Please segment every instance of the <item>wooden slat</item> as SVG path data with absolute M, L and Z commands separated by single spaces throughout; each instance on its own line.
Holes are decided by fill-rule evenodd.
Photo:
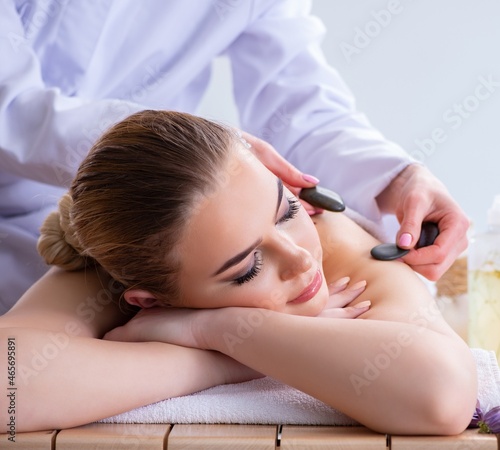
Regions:
M 340 450 L 386 450 L 387 446 L 387 442 L 386 435 L 376 433 L 364 427 L 341 427 L 319 426 L 283 426 L 281 434 L 281 442 L 280 449 L 285 450 L 293 449 L 308 450 L 319 449 Z
M 114 424 L 95 423 L 70 429 L 61 430 L 56 437 L 56 450 L 96 450 L 113 448 L 122 450 L 163 450 L 171 425 L 165 424 Z
M 53 450 L 55 438 L 57 431 L 53 430 L 54 431 L 41 431 L 35 432 L 17 433 L 13 437 L 15 441 L 9 441 L 9 434 L 0 434 L 0 449 L 7 449 L 11 448 L 17 450 Z
M 93 424 L 61 431 L 46 431 L 15 434 L 15 443 L 8 441 L 8 434 L 0 434 L 0 448 L 13 448 L 21 450 L 84 450 L 91 449 L 96 450 L 114 448 L 127 450 L 136 449 L 166 449 L 170 450 L 189 449 L 217 450 L 260 449 L 274 449 L 276 442 L 276 427 L 264 425 L 192 425 L 118 424 Z M 365 449 L 387 450 L 385 435 L 375 433 L 363 427 L 283 426 L 280 436 L 280 449 L 299 449 L 303 450 L 322 449 L 360 450 Z M 429 449 L 446 450 L 500 450 L 500 443 L 495 435 L 480 434 L 475 430 L 467 430 L 458 436 L 390 436 L 390 450 L 425 450 Z
M 242 449 L 263 450 L 275 450 L 277 426 L 259 425 L 216 424 L 215 424 L 175 424 L 168 437 L 168 450 L 187 450 L 192 449 L 215 450 L 238 450 Z
M 418 436 L 414 437 L 408 436 L 391 436 L 391 450 L 426 450 L 430 449 L 447 450 L 497 450 L 499 447 L 496 435 L 478 433 L 478 429 L 467 429 L 462 434 L 455 436 Z

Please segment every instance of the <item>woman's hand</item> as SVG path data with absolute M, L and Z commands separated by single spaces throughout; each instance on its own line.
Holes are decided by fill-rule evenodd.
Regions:
M 106 333 L 103 339 L 110 340 L 128 342 L 149 342 L 153 341 L 162 342 L 188 347 L 203 349 L 208 349 L 203 342 L 195 336 L 195 332 L 205 323 L 205 316 L 209 316 L 209 310 L 177 308 L 163 307 L 152 307 L 142 309 L 130 320 L 122 326 L 117 327 Z M 209 322 L 206 324 L 208 329 Z
M 214 315 L 224 314 L 229 308 L 211 309 L 195 309 L 159 307 L 143 308 L 127 323 L 108 332 L 103 338 L 109 340 L 131 342 L 140 342 L 155 341 L 202 349 L 210 349 L 205 338 L 211 333 L 221 330 L 211 330 L 212 319 Z M 317 317 L 353 319 L 370 309 L 370 301 L 364 301 L 349 307 L 366 288 L 366 281 L 360 281 L 349 287 L 349 277 L 344 277 L 329 285 L 329 299 L 324 309 Z
M 202 349 L 209 349 L 203 337 L 206 335 L 202 329 L 205 318 L 209 320 L 207 312 L 218 310 L 203 310 L 161 307 L 153 307 L 140 310 L 129 322 L 110 331 L 102 338 L 106 340 L 126 342 L 150 342 L 157 341 L 187 347 Z M 220 354 L 220 359 L 216 369 L 221 371 L 223 383 L 238 383 L 263 377 L 262 374 L 242 364 L 228 356 Z
M 370 308 L 371 302 L 367 300 L 358 303 L 352 306 L 347 306 L 352 302 L 357 299 L 357 297 L 363 293 L 366 287 L 366 281 L 362 281 L 358 282 L 353 285 L 348 287 L 349 281 L 350 281 L 349 277 L 344 277 L 329 285 L 329 292 L 330 296 L 326 306 L 318 316 L 319 317 L 334 318 L 342 318 L 353 319 L 365 312 Z

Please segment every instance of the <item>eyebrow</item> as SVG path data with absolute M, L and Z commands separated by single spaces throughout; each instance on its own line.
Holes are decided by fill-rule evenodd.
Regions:
M 243 260 L 262 242 L 262 238 L 260 238 L 252 244 L 246 249 L 242 251 L 225 262 L 212 276 L 216 276 L 236 265 Z M 282 201 L 283 193 L 283 183 L 281 179 L 277 178 L 278 196 L 277 204 L 276 209 L 276 216 Z
M 280 207 L 283 196 L 283 183 L 281 179 L 277 177 L 278 193 L 277 202 L 276 211 L 275 215 L 277 215 Z

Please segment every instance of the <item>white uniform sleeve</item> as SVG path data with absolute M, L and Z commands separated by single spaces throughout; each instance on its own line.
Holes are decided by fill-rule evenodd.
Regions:
M 236 101 L 239 109 L 242 128 L 272 143 L 285 157 L 302 170 L 320 177 L 322 185 L 330 188 L 342 195 L 348 206 L 376 221 L 381 217 L 374 199 L 404 167 L 413 161 L 407 153 L 395 144 L 388 141 L 372 127 L 364 115 L 356 111 L 353 97 L 337 72 L 327 64 L 319 45 L 325 29 L 320 20 L 309 15 L 310 3 L 303 0 L 276 1 L 268 0 L 265 6 L 261 2 L 247 28 L 228 50 L 232 65 Z
M 143 108 L 138 105 L 123 101 L 113 100 L 91 101 L 62 95 L 59 89 L 45 87 L 41 74 L 40 65 L 34 52 L 25 39 L 25 32 L 12 0 L 0 0 L 0 81 L 0 170 L 18 176 L 61 186 L 68 185 L 81 160 L 85 156 L 94 140 L 107 128 L 116 121 Z

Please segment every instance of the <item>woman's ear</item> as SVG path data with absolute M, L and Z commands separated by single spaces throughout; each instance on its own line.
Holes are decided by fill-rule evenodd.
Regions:
M 125 292 L 124 295 L 125 300 L 131 305 L 137 306 L 144 309 L 153 307 L 158 305 L 157 299 L 148 291 L 137 289 L 133 289 Z

